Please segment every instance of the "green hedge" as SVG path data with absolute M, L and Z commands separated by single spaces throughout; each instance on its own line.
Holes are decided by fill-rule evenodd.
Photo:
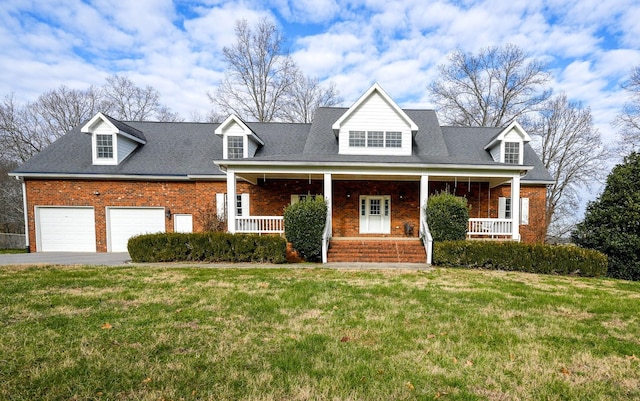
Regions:
M 538 244 L 525 244 L 514 242 L 451 241 L 434 243 L 433 258 L 434 265 L 514 271 L 548 274 L 575 275 L 590 277 L 605 276 L 607 271 L 607 257 L 600 252 L 573 246 L 554 246 Z
M 286 242 L 282 237 L 224 233 L 216 232 L 208 232 L 204 233 L 169 233 L 147 234 L 136 236 L 129 239 L 128 244 L 128 250 L 133 262 L 163 262 L 186 261 L 219 262 L 259 262 L 282 263 L 286 262 Z
M 292 246 L 304 260 L 311 262 L 320 261 L 322 256 L 322 236 L 326 222 L 327 212 L 327 206 L 324 198 L 320 197 L 308 198 L 288 206 L 284 212 L 284 220 L 285 236 Z
M 438 241 L 461 240 L 465 239 L 468 228 L 469 214 L 469 209 L 466 198 L 456 196 L 446 192 L 441 192 L 428 198 L 425 212 L 427 222 L 434 241 Z

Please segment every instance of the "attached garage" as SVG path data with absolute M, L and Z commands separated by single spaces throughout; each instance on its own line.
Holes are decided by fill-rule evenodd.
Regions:
M 36 239 L 38 251 L 45 252 L 96 252 L 95 216 L 93 207 L 35 207 L 36 225 Z
M 129 238 L 136 235 L 147 233 L 165 232 L 165 212 L 164 208 L 125 207 L 109 207 L 107 210 L 107 240 L 108 244 L 107 249 L 108 252 L 127 252 L 127 243 Z

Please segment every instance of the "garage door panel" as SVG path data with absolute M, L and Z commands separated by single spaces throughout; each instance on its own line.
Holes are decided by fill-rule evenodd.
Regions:
M 95 214 L 93 207 L 36 207 L 37 223 L 37 240 L 39 247 L 38 251 L 47 252 L 96 252 Z
M 165 232 L 165 225 L 164 208 L 108 208 L 108 228 L 109 252 L 126 252 L 128 239 L 137 235 L 148 233 Z

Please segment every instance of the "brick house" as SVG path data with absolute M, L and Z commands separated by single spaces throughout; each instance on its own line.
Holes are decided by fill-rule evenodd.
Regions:
M 433 110 L 402 110 L 376 83 L 349 108 L 319 108 L 312 124 L 268 123 L 247 123 L 233 115 L 221 123 L 120 122 L 100 112 L 82 127 L 77 127 L 11 173 L 23 181 L 27 245 L 32 252 L 60 251 L 125 252 L 128 238 L 141 232 L 202 231 L 206 214 L 225 215 L 229 232 L 283 233 L 283 209 L 292 202 L 311 196 L 324 196 L 330 209 L 325 231 L 325 261 L 424 261 L 428 253 L 420 238 L 429 236 L 423 210 L 429 195 L 445 190 L 467 198 L 470 206 L 469 238 L 495 238 L 529 242 L 544 241 L 545 193 L 552 179 L 529 144 L 530 138 L 517 122 L 501 128 L 441 127 Z

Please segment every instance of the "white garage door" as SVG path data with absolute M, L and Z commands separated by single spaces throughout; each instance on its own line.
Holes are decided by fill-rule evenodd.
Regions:
M 108 252 L 127 252 L 127 243 L 129 238 L 136 235 L 147 233 L 165 232 L 165 215 L 164 208 L 135 208 L 107 208 L 108 248 Z
M 96 252 L 95 216 L 93 207 L 36 207 L 36 230 L 38 251 L 47 252 Z

